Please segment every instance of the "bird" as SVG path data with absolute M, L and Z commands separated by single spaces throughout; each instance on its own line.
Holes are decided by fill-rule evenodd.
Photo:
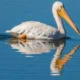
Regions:
M 53 40 L 58 39 L 65 38 L 66 36 L 66 32 L 63 25 L 62 20 L 63 17 L 70 25 L 79 35 L 80 33 L 78 29 L 71 19 L 68 15 L 64 7 L 64 4 L 62 2 L 58 1 L 56 1 L 52 6 L 52 12 L 58 28 L 54 28 L 54 27 L 38 21 L 29 21 L 23 22 L 20 24 L 14 27 L 10 30 L 6 30 L 7 33 L 11 33 L 13 37 L 15 37 L 19 39 L 55 39 Z

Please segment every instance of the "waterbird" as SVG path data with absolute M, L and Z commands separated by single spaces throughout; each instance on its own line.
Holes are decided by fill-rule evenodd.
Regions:
M 64 27 L 63 26 L 62 19 L 60 18 L 64 18 L 70 25 L 79 35 L 80 33 L 78 29 L 75 25 L 71 19 L 68 15 L 65 9 L 64 10 L 64 6 L 62 2 L 58 1 L 54 2 L 54 3 L 52 7 L 52 12 L 54 16 L 55 20 L 57 24 L 58 29 L 57 27 L 57 29 L 49 25 L 47 25 L 41 22 L 35 21 L 28 21 L 24 22 L 19 25 L 16 26 L 10 30 L 5 31 L 9 33 L 10 33 L 15 37 L 19 38 L 20 39 L 28 39 L 26 38 L 33 39 L 60 39 L 66 37 L 66 33 Z

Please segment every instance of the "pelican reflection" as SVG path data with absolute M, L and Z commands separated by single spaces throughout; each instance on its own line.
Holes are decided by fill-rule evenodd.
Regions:
M 17 51 L 27 55 L 40 54 L 44 53 L 49 52 L 54 49 L 57 49 L 60 44 L 64 44 L 65 40 L 60 40 L 62 41 L 57 40 L 53 41 L 49 40 L 28 40 L 25 42 L 21 40 L 13 39 L 11 39 L 8 43 L 11 45 L 12 49 L 16 49 Z
M 49 40 L 28 40 L 24 42 L 23 40 L 13 39 L 12 39 L 7 43 L 11 45 L 12 49 L 17 49 L 17 51 L 22 53 L 26 55 L 26 56 L 29 55 L 40 54 L 49 52 L 54 49 L 56 49 L 56 51 L 54 55 L 53 53 L 53 58 L 50 64 L 51 75 L 55 75 L 53 76 L 58 75 L 58 76 L 61 75 L 62 70 L 64 66 L 71 58 L 73 54 L 77 51 L 80 46 L 80 45 L 75 46 L 74 49 L 73 49 L 67 54 L 63 56 L 65 57 L 61 58 L 61 57 L 64 47 L 65 47 L 66 39 L 57 40 L 53 41 Z
M 56 52 L 51 62 L 50 67 L 51 71 L 51 75 L 59 75 L 57 76 L 61 75 L 61 72 L 65 64 L 72 58 L 73 54 L 77 51 L 80 46 L 80 44 L 74 47 L 68 54 L 64 55 L 64 57 L 62 59 L 61 56 L 64 46 L 64 44 L 60 44 L 62 45 L 58 45 L 60 46 L 58 47 Z

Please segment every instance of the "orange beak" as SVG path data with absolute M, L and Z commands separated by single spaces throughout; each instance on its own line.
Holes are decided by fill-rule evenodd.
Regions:
M 72 21 L 63 7 L 62 6 L 60 11 L 58 11 L 58 15 L 65 19 L 75 31 L 79 34 L 80 34 L 79 30 L 78 29 Z

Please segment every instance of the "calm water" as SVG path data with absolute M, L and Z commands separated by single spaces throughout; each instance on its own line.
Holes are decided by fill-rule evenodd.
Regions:
M 80 59 L 80 37 L 63 19 L 67 35 L 67 36 L 72 37 L 72 39 L 55 41 L 41 41 L 29 40 L 25 43 L 21 41 L 13 39 L 10 39 L 4 34 L 5 30 L 10 29 L 14 26 L 15 26 L 21 23 L 21 22 L 33 20 L 34 21 L 38 21 L 51 25 L 55 27 L 56 25 L 55 21 L 53 17 L 51 9 L 53 4 L 54 0 L 1 0 L 0 3 L 0 35 L 3 35 L 1 36 L 0 37 L 0 80 L 61 80 L 74 79 L 72 80 L 79 79 L 80 77 L 80 63 L 79 65 Z M 80 6 L 80 1 L 73 0 L 67 1 L 69 0 L 60 0 L 63 2 L 66 9 L 68 13 L 72 19 L 76 24 L 80 31 L 80 20 L 79 16 L 80 12 L 79 8 Z

